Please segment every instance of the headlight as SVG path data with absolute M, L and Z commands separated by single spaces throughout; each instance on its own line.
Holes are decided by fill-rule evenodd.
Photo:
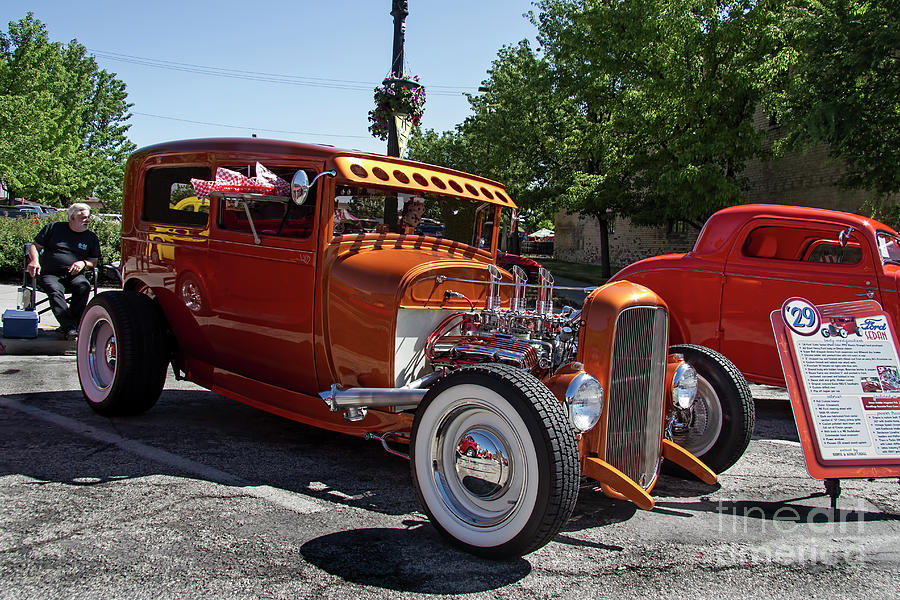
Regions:
M 566 402 L 572 426 L 579 433 L 588 431 L 596 425 L 600 418 L 603 408 L 603 387 L 597 379 L 586 373 L 581 373 L 574 378 L 569 385 L 566 392 Z
M 695 369 L 687 363 L 683 363 L 676 368 L 673 379 L 672 398 L 676 407 L 685 410 L 690 409 L 695 401 L 697 392 L 697 375 Z

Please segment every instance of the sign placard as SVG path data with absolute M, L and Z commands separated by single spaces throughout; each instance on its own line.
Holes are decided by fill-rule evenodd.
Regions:
M 802 298 L 789 298 L 779 311 L 773 311 L 770 316 L 809 473 L 813 478 L 882 477 L 900 476 L 900 358 L 897 351 L 896 333 L 890 318 L 874 300 L 816 306 Z

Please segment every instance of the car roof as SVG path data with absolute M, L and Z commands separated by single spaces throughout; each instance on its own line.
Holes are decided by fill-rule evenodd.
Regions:
M 710 255 L 729 250 L 726 246 L 742 226 L 751 219 L 772 218 L 802 221 L 827 221 L 859 230 L 869 230 L 873 235 L 877 231 L 895 232 L 893 229 L 873 219 L 847 212 L 810 207 L 770 204 L 747 204 L 725 208 L 715 213 L 708 219 L 699 236 L 693 250 L 695 254 Z
M 342 149 L 331 146 L 258 138 L 203 138 L 160 143 L 139 149 L 129 160 L 129 169 L 161 156 L 170 155 L 196 155 L 198 161 L 213 154 L 219 163 L 235 160 L 245 161 L 248 154 L 258 158 L 262 163 L 266 160 L 289 160 L 298 156 L 320 158 L 338 171 L 341 178 L 351 183 L 374 187 L 403 188 L 412 194 L 433 193 L 489 203 L 516 209 L 515 203 L 508 197 L 504 184 L 485 178 L 444 167 L 354 150 Z

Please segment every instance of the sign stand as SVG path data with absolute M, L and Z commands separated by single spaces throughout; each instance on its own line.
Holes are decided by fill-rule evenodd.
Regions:
M 840 479 L 836 478 L 827 478 L 825 481 L 825 487 L 826 491 L 825 493 L 829 495 L 831 500 L 831 504 L 832 516 L 835 512 L 837 507 L 837 500 L 839 497 L 841 492 Z

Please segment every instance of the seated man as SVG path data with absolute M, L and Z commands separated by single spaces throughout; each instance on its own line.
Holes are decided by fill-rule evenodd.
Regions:
M 64 338 L 73 338 L 77 333 L 77 327 L 90 295 L 91 285 L 84 275 L 84 271 L 97 265 L 100 259 L 100 245 L 96 234 L 88 230 L 90 209 L 86 204 L 76 203 L 67 208 L 68 221 L 49 223 L 38 233 L 29 249 L 29 261 L 26 267 L 27 272 L 36 279 L 38 287 L 48 295 L 51 308 L 60 325 L 60 331 Z M 66 303 L 65 292 L 72 293 L 71 304 Z

